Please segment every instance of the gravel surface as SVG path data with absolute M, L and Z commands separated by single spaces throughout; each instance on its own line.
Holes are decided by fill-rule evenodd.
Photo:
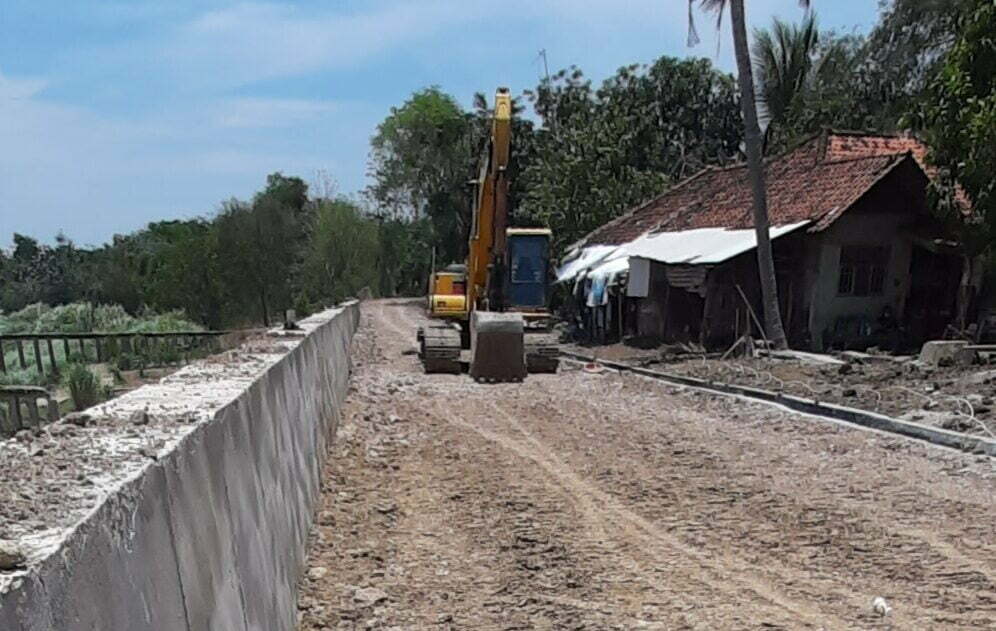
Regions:
M 795 415 L 758 404 L 694 393 L 631 375 L 585 372 L 566 364 L 558 375 L 531 375 L 524 384 L 478 385 L 465 376 L 424 375 L 412 351 L 416 326 L 424 320 L 418 302 L 364 302 L 362 327 L 354 342 L 355 372 L 343 420 L 325 472 L 325 487 L 300 592 L 300 629 L 996 629 L 996 468 L 993 461 Z M 884 619 L 873 612 L 872 601 L 880 595 L 893 609 Z

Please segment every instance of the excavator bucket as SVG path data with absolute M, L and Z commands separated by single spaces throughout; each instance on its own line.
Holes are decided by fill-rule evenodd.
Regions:
M 522 381 L 527 374 L 524 333 L 524 321 L 521 314 L 475 311 L 471 315 L 470 325 L 471 341 L 471 359 L 469 371 L 471 377 L 478 381 L 493 382 Z

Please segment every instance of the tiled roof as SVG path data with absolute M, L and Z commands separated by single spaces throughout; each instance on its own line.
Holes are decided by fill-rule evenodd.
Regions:
M 825 133 L 811 139 L 792 150 L 767 161 L 766 174 L 769 220 L 772 225 L 790 224 L 808 220 L 813 222 L 812 230 L 821 230 L 832 223 L 878 181 L 904 160 L 913 159 L 920 165 L 927 148 L 914 138 Z M 581 242 L 586 245 L 626 243 L 650 231 L 674 231 L 698 228 L 748 228 L 753 226 L 751 192 L 745 164 L 723 168 L 708 168 L 679 183 L 661 195 L 596 229 Z

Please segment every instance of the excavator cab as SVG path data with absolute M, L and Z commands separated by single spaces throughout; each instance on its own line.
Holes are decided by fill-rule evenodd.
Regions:
M 533 229 L 511 228 L 507 230 L 507 258 L 504 295 L 506 299 L 506 309 L 525 312 L 541 312 L 546 313 L 551 283 L 550 247 L 551 233 L 550 229 Z

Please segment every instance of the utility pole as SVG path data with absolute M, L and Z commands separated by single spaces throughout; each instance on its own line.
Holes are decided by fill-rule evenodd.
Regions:
M 545 48 L 539 51 L 539 55 L 543 61 L 544 72 L 547 83 L 550 81 L 550 77 L 548 67 L 547 52 Z
M 548 67 L 547 50 L 544 48 L 539 51 L 538 56 L 542 59 L 546 86 L 548 90 L 552 89 Z M 555 135 L 557 131 L 556 126 L 556 119 L 554 116 L 551 120 L 551 130 Z

